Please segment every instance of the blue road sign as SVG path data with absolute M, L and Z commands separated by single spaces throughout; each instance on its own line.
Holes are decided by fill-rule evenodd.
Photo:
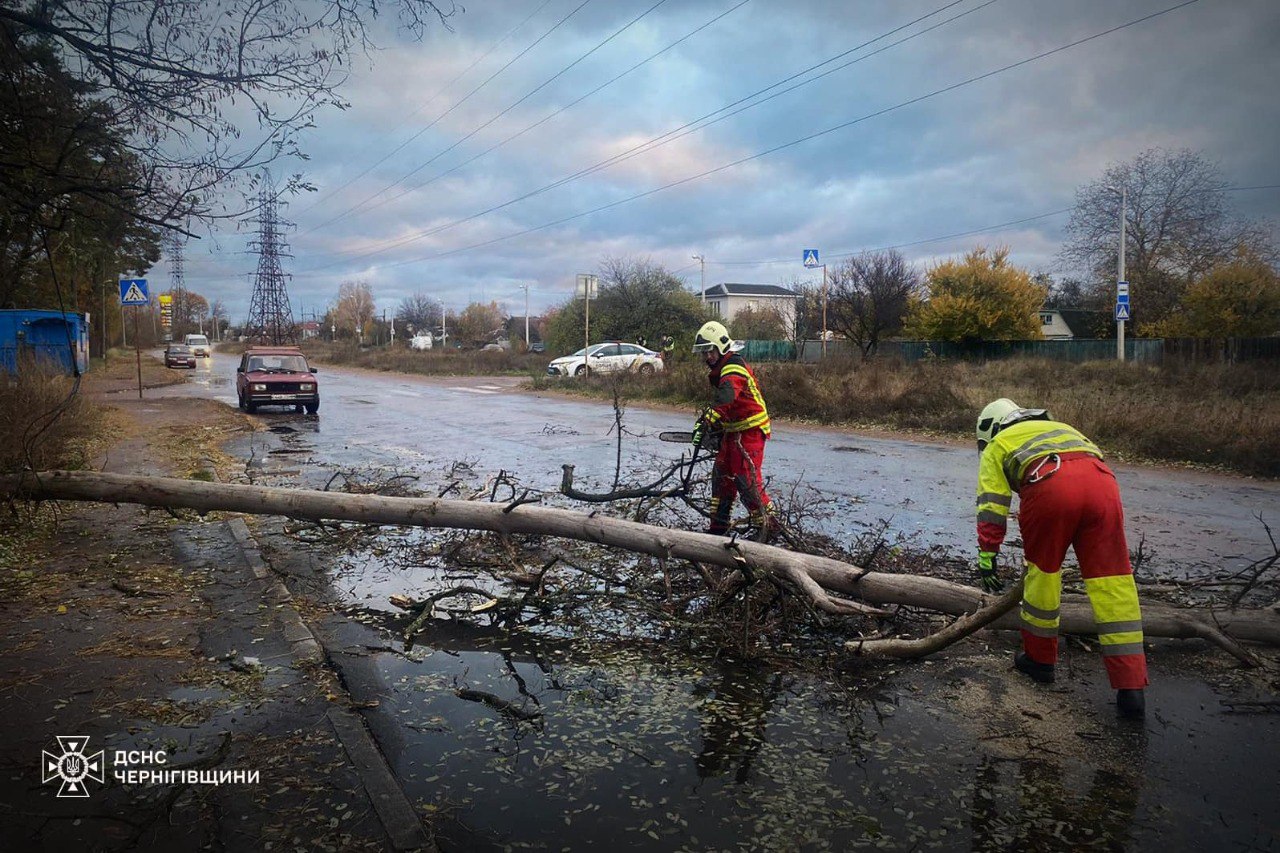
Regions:
M 1130 308 L 1128 302 L 1118 302 L 1115 308 L 1115 319 L 1118 321 L 1122 321 L 1130 319 Z
M 819 249 L 805 249 L 803 252 L 803 265 L 807 268 L 814 268 L 820 266 L 819 253 Z
M 1128 305 L 1130 301 L 1130 297 L 1128 293 L 1121 293 L 1117 295 L 1117 304 L 1123 304 Z
M 145 305 L 149 303 L 149 297 L 147 287 L 147 281 L 142 279 L 119 280 L 121 305 Z

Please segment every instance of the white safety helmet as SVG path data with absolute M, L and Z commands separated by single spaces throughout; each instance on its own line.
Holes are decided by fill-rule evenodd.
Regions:
M 983 450 L 1001 429 L 1021 421 L 1047 419 L 1049 415 L 1047 409 L 1027 409 L 1020 407 L 1009 398 L 1000 398 L 986 405 L 979 414 L 975 431 L 979 451 Z
M 710 350 L 714 350 L 723 356 L 734 344 L 725 326 L 717 321 L 708 321 L 697 332 L 692 349 L 694 353 L 704 353 Z

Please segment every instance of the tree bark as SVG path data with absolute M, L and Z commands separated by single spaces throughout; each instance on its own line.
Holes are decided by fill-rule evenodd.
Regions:
M 721 537 L 652 526 L 607 516 L 539 506 L 423 498 L 384 497 L 90 472 L 53 471 L 0 477 L 0 494 L 35 499 L 92 501 L 211 511 L 218 510 L 313 519 L 555 536 L 601 544 L 667 559 L 675 558 L 741 569 L 742 562 L 795 583 L 800 576 L 817 586 L 829 599 L 832 593 L 876 605 L 905 605 L 958 616 L 974 613 L 994 600 L 978 589 L 931 577 L 873 572 L 828 558 L 803 554 L 749 541 L 730 542 Z M 1219 640 L 1223 634 L 1235 639 L 1280 646 L 1280 608 L 1195 610 L 1150 603 L 1143 606 L 1143 631 L 1149 636 Z M 1092 613 L 1085 596 L 1064 594 L 1061 607 L 1061 630 L 1065 633 L 1097 633 Z M 1017 613 L 1007 613 L 990 624 L 990 628 L 1018 629 Z M 832 613 L 833 602 L 814 600 Z

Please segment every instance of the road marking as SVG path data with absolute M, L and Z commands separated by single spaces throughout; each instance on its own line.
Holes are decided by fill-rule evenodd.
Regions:
M 404 391 L 392 389 L 388 392 L 396 395 L 416 398 L 420 396 L 418 393 L 410 391 Z
M 450 386 L 450 390 L 487 395 L 499 393 L 501 389 L 490 386 L 483 386 L 474 388 L 458 386 Z

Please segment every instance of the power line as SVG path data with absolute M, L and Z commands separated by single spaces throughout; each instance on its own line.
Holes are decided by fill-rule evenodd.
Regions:
M 387 264 L 384 266 L 393 267 L 451 256 L 520 237 L 620 206 L 722 172 L 740 165 L 853 126 L 866 121 L 959 89 L 1029 64 L 1197 3 L 1200 0 L 1185 0 L 1183 2 L 1009 64 L 844 122 L 702 172 L 610 203 L 506 235 L 455 249 Z
M 396 152 L 423 135 L 424 133 L 486 86 L 491 81 L 538 45 L 592 0 L 583 0 L 580 4 L 559 20 L 550 28 L 460 100 L 449 108 L 425 127 L 420 130 L 399 146 Z M 310 228 L 301 233 L 306 234 L 328 225 L 352 212 L 387 190 L 396 185 L 397 181 L 371 195 L 331 219 Z
M 830 253 L 826 253 L 827 257 L 836 258 L 848 257 L 867 252 L 887 251 L 938 242 L 1024 224 L 1072 212 L 1076 208 L 1068 207 L 1000 223 L 934 237 L 915 240 L 891 245 Z M 738 261 L 719 261 L 708 259 L 707 264 L 725 266 L 765 266 L 779 264 L 795 264 L 797 259 L 793 256 L 785 259 L 769 259 Z M 1253 190 L 1280 189 L 1280 184 L 1228 187 L 1222 188 L 1222 192 L 1239 192 Z
M 368 202 L 417 173 L 491 125 L 613 40 L 669 0 L 658 0 L 654 4 L 629 21 L 597 44 L 492 117 L 408 172 L 395 182 L 344 213 L 310 229 L 315 231 L 341 219 L 354 210 L 362 208 L 367 212 L 389 203 L 419 189 L 426 184 L 406 188 L 401 192 L 367 207 Z M 579 9 L 591 0 L 584 0 Z
M 311 269 L 322 269 L 345 262 L 371 256 L 442 232 L 523 201 L 627 160 L 761 104 L 920 36 L 992 4 L 998 0 L 991 0 L 899 40 L 747 106 L 696 127 L 700 123 L 798 78 L 818 68 L 836 61 L 960 4 L 966 0 L 953 0 L 935 10 L 905 23 L 834 56 L 799 71 L 781 80 L 622 152 L 515 198 L 470 215 L 409 236 L 385 242 L 376 248 Z
M 419 190 L 455 172 L 552 119 L 593 95 L 599 92 L 663 54 L 750 2 L 750 0 L 741 0 L 736 4 L 688 33 L 633 65 L 624 71 L 532 124 L 506 138 L 485 150 L 418 185 L 414 189 Z
M 501 45 L 549 4 L 551 0 L 544 1 L 527 17 L 490 46 L 486 51 L 466 68 L 438 90 L 435 94 L 418 106 L 393 129 L 386 134 L 390 136 L 396 133 L 458 81 L 488 57 Z M 386 161 L 435 124 L 496 76 L 494 74 L 462 100 L 450 107 L 421 131 L 403 142 L 372 164 L 351 178 L 316 199 L 298 214 L 304 214 L 316 207 L 322 200 L 332 197 Z M 499 73 L 512 63 L 509 62 Z

